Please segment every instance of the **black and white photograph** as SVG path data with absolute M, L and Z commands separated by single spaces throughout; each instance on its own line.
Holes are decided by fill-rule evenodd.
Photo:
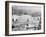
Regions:
M 13 5 L 12 8 L 12 31 L 21 31 L 34 30 L 40 30 L 41 28 L 41 6 L 19 6 Z
M 21 3 L 23 2 L 19 3 L 15 2 L 14 3 L 12 2 L 10 3 L 9 4 L 9 34 L 30 34 L 28 33 L 32 34 L 35 33 L 33 34 L 37 33 L 35 34 L 40 33 L 44 33 L 44 3 L 39 4 L 35 3 Z

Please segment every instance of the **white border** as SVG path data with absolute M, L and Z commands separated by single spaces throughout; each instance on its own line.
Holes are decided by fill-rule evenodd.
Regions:
M 39 5 L 33 4 L 28 4 L 16 3 L 9 3 L 9 34 L 21 34 L 32 33 L 40 33 L 44 31 L 44 25 L 43 21 L 44 22 L 43 18 L 44 20 L 43 16 L 44 18 L 44 13 L 43 8 L 44 10 L 43 5 Z M 31 31 L 33 30 L 29 31 L 12 31 L 12 18 L 11 20 L 12 16 L 12 5 L 23 6 L 41 6 L 41 19 L 42 17 L 41 21 L 42 23 L 41 24 L 41 30 L 39 30 Z

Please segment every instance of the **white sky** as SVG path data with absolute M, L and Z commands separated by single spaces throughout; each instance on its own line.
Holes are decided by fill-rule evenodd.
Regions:
M 37 12 L 41 12 L 41 6 L 13 6 L 14 9 L 17 9 L 15 8 L 19 9 L 28 11 L 28 13 L 32 12 L 31 13 Z

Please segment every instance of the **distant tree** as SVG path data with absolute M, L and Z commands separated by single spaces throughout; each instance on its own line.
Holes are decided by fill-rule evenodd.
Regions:
M 27 22 L 29 22 L 29 19 L 27 19 Z
M 11 20 L 14 21 L 14 19 Z
M 17 22 L 17 19 L 16 20 Z
M 27 15 L 26 11 L 24 14 L 25 15 Z

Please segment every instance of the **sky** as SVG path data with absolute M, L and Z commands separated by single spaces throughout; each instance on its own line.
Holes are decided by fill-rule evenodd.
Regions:
M 25 13 L 26 15 L 26 13 L 30 15 L 36 13 L 40 14 L 41 10 L 41 6 L 19 6 L 13 5 L 12 8 L 13 13 L 16 14 L 21 14 Z

